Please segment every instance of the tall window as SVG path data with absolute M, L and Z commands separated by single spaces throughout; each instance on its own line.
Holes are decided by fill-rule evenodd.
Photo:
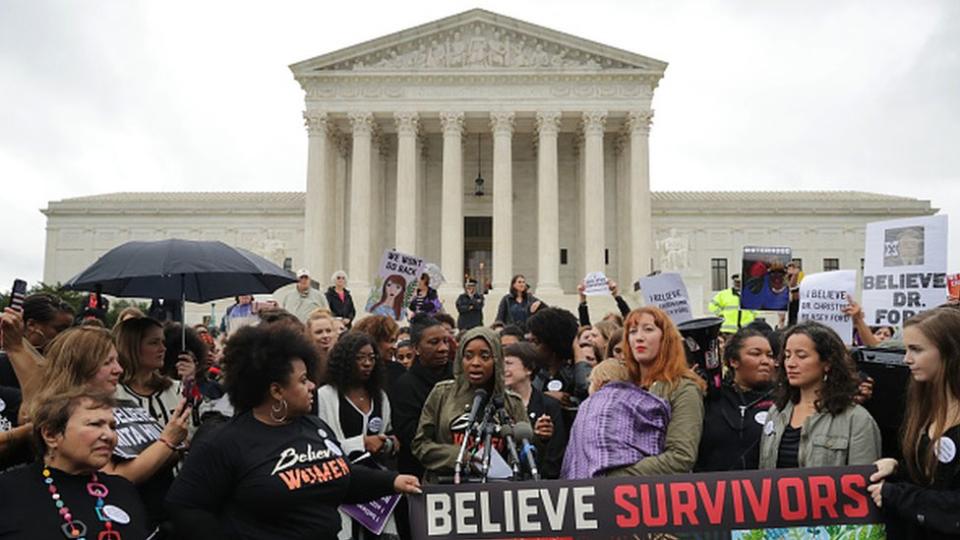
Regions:
M 712 290 L 717 291 L 727 288 L 728 284 L 728 267 L 726 258 L 711 258 L 711 265 Z
M 839 258 L 823 258 L 823 271 L 834 271 L 840 269 Z
M 568 264 L 568 252 L 566 248 L 561 248 L 560 253 L 560 265 L 564 265 Z

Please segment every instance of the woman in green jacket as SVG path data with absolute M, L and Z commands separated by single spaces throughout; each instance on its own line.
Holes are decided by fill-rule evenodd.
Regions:
M 472 401 L 477 390 L 484 389 L 492 399 L 503 398 L 504 407 L 512 422 L 526 421 L 526 408 L 518 395 L 505 389 L 503 373 L 503 354 L 497 334 L 488 328 L 478 327 L 468 331 L 460 341 L 453 368 L 454 379 L 437 383 L 424 404 L 416 434 L 412 444 L 412 453 L 426 469 L 425 480 L 436 481 L 439 476 L 453 475 L 461 441 L 464 435 Z M 474 449 L 478 441 L 468 441 L 469 448 Z M 505 456 L 502 441 L 500 445 L 493 444 Z
M 688 367 L 679 331 L 665 312 L 655 307 L 646 307 L 633 310 L 628 316 L 624 325 L 624 363 L 633 382 L 653 394 L 669 402 L 671 411 L 670 421 L 667 427 L 663 453 L 658 455 L 645 457 L 636 463 L 606 472 L 612 476 L 626 476 L 664 475 L 690 472 L 696 463 L 704 416 L 703 392 L 706 386 L 703 380 Z
M 859 383 L 853 364 L 841 339 L 833 330 L 817 322 L 804 322 L 785 331 L 778 369 L 779 385 L 774 406 L 770 409 L 761 440 L 760 469 L 857 465 L 871 464 L 880 457 L 881 443 L 879 428 L 868 412 L 854 401 Z

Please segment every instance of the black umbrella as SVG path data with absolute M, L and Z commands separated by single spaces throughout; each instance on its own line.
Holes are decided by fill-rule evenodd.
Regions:
M 92 265 L 68 281 L 63 287 L 68 290 L 91 291 L 99 289 L 102 293 L 120 297 L 178 299 L 199 303 L 242 294 L 271 293 L 282 286 L 298 281 L 294 274 L 259 256 L 243 249 L 233 247 L 218 241 L 197 241 L 170 239 L 158 241 L 131 241 L 114 248 L 102 256 Z

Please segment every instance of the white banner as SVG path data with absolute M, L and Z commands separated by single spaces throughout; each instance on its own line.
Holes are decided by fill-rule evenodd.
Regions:
M 585 289 L 584 294 L 588 296 L 610 295 L 610 290 L 607 284 L 607 278 L 603 272 L 590 272 L 584 279 L 584 285 Z
M 800 302 L 798 318 L 801 321 L 815 321 L 823 324 L 834 330 L 843 340 L 845 344 L 852 344 L 853 325 L 850 316 L 843 313 L 843 309 L 849 305 L 848 299 L 854 294 L 856 286 L 856 272 L 852 270 L 840 270 L 807 275 L 800 284 Z
M 639 283 L 645 304 L 657 307 L 666 312 L 676 324 L 691 320 L 693 316 L 686 287 L 680 274 L 676 273 L 662 273 L 657 275 L 639 278 Z
M 862 300 L 866 321 L 870 325 L 885 325 L 901 327 L 905 320 L 920 312 L 933 308 L 945 302 L 946 298 L 947 242 L 948 221 L 946 215 L 938 215 L 871 223 L 867 225 Z

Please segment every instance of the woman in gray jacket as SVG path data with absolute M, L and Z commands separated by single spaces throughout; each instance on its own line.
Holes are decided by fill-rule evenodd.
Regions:
M 881 444 L 879 428 L 868 412 L 853 401 L 859 387 L 852 361 L 840 337 L 830 328 L 816 322 L 804 322 L 785 331 L 778 369 L 779 385 L 774 407 L 770 409 L 761 440 L 760 468 L 817 467 L 872 464 L 880 456 Z

